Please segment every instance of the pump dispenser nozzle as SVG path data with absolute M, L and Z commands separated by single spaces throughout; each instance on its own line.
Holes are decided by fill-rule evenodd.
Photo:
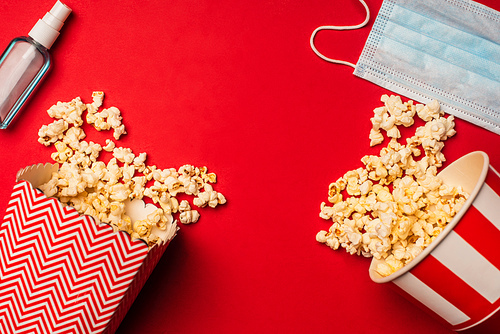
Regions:
M 39 20 L 28 34 L 31 37 L 37 42 L 44 46 L 45 48 L 50 49 L 50 48 L 59 35 L 59 31 L 72 10 L 64 4 L 58 0 L 51 10 L 45 14 L 43 18 Z

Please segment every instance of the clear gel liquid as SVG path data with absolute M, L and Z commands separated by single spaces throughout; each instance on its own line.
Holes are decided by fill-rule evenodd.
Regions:
M 45 60 L 42 54 L 35 45 L 23 40 L 18 40 L 13 46 L 4 60 L 0 65 L 0 123 L 2 123 L 9 114 L 12 108 L 28 86 L 33 80 L 44 64 Z

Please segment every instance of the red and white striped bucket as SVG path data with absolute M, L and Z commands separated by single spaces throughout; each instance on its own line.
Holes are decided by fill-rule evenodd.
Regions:
M 369 272 L 372 280 L 378 283 L 390 282 L 401 294 L 430 313 L 452 330 L 480 333 L 500 333 L 500 174 L 489 165 L 489 158 L 485 153 L 477 151 L 469 154 L 452 163 L 439 174 L 446 184 L 460 186 L 470 195 L 463 207 L 449 224 L 429 246 L 411 262 L 400 270 L 386 277 L 382 277 L 374 270 L 378 260 L 373 259 Z

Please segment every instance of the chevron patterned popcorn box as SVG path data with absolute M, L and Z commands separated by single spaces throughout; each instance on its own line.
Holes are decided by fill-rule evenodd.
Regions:
M 132 240 L 126 232 L 116 232 L 107 224 L 96 224 L 91 217 L 79 214 L 75 209 L 63 205 L 54 198 L 48 198 L 36 187 L 47 181 L 58 165 L 40 165 L 30 166 L 19 172 L 0 230 L 0 333 L 113 333 L 118 326 L 177 231 L 177 226 L 172 224 L 171 235 L 166 243 L 156 245 L 148 250 L 148 246 L 141 240 Z M 150 213 L 155 207 L 135 200 L 127 204 L 126 210 L 133 221 Z
M 427 248 L 405 267 L 386 277 L 381 277 L 375 270 L 377 260 L 373 259 L 369 272 L 372 280 L 378 283 L 391 283 L 394 288 L 412 302 L 421 307 L 435 317 L 446 326 L 454 331 L 468 333 L 500 333 L 500 253 L 498 249 L 500 242 L 500 174 L 489 165 L 489 157 L 483 152 L 473 152 L 452 163 L 438 174 L 446 184 L 460 186 L 470 195 L 464 205 L 449 224 Z

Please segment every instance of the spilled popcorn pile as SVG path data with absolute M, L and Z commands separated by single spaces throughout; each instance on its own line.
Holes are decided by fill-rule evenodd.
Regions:
M 370 146 L 378 145 L 384 141 L 383 129 L 391 140 L 386 147 L 381 149 L 379 156 L 367 155 L 361 159 L 364 167 L 349 171 L 329 186 L 328 201 L 333 205 L 321 204 L 320 218 L 334 221 L 328 231 L 320 231 L 316 236 L 316 240 L 327 245 L 335 250 L 341 247 L 350 253 L 384 260 L 377 266 L 376 271 L 383 276 L 388 276 L 401 268 L 412 260 L 435 239 L 460 209 L 468 196 L 460 187 L 452 187 L 445 184 L 437 176 L 437 170 L 445 160 L 442 150 L 447 139 L 455 134 L 453 115 L 445 118 L 438 102 L 434 101 L 427 105 L 415 104 L 411 100 L 403 103 L 400 97 L 384 95 L 380 99 L 385 105 L 374 109 L 374 116 L 371 120 L 373 126 L 370 133 Z M 414 124 L 415 113 L 426 122 L 425 126 L 418 127 L 414 135 L 406 140 L 406 145 L 399 144 L 398 140 L 401 136 L 398 125 L 408 127 Z M 422 150 L 425 154 L 418 161 L 414 159 L 422 154 Z M 344 198 L 343 193 L 349 195 Z
M 93 103 L 86 104 L 78 97 L 69 102 L 59 102 L 51 107 L 48 111 L 49 116 L 57 120 L 48 125 L 43 125 L 38 132 L 39 142 L 46 146 L 55 145 L 56 151 L 50 156 L 53 160 L 61 164 L 59 170 L 52 174 L 52 178 L 40 187 L 46 196 L 58 198 L 62 203 L 74 207 L 79 213 L 91 216 L 98 222 L 110 224 L 115 231 L 119 230 L 128 232 L 133 239 L 142 239 L 150 246 L 164 242 L 167 235 L 162 232 L 176 224 L 173 214 L 178 213 L 180 222 L 186 224 L 197 222 L 200 215 L 198 211 L 193 209 L 187 200 L 178 201 L 176 196 L 181 193 L 194 196 L 193 204 L 199 207 L 215 207 L 226 202 L 225 196 L 214 190 L 211 184 L 216 183 L 216 174 L 207 172 L 207 167 L 198 168 L 191 165 L 185 165 L 178 168 L 159 169 L 155 166 L 146 165 L 146 153 L 134 154 L 130 148 L 117 147 L 113 140 L 107 138 L 105 146 L 83 139 L 87 136 L 81 127 L 83 123 L 82 114 L 86 111 L 86 122 L 100 131 L 113 129 L 113 136 L 116 141 L 126 133 L 120 110 L 116 106 L 99 111 L 104 97 L 104 92 L 93 92 Z M 125 212 L 125 201 L 135 199 L 143 199 L 144 196 L 149 197 L 158 208 L 142 220 L 132 222 Z M 112 153 L 112 157 L 107 164 L 98 160 L 102 150 Z M 152 185 L 148 186 L 149 180 Z

